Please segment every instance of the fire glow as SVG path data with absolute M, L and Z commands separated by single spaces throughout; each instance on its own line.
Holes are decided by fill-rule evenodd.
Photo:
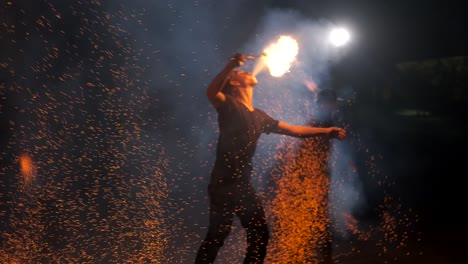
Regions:
M 33 162 L 31 158 L 28 154 L 25 153 L 21 155 L 19 160 L 20 166 L 20 172 L 22 176 L 25 183 L 28 184 L 32 181 L 35 175 L 35 168 Z
M 267 55 L 262 57 L 262 62 L 268 67 L 270 74 L 274 77 L 280 77 L 287 72 L 288 72 L 297 55 L 299 50 L 297 41 L 289 36 L 281 36 L 276 43 L 269 45 L 263 52 Z

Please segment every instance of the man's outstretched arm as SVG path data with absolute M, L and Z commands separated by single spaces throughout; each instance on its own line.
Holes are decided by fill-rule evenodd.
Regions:
M 223 87 L 226 85 L 228 75 L 233 69 L 242 65 L 247 58 L 241 54 L 237 54 L 232 57 L 224 68 L 221 72 L 217 74 L 208 87 L 206 91 L 206 94 L 211 104 L 216 108 L 220 106 L 221 104 L 225 102 L 225 96 L 222 92 Z
M 319 136 L 328 136 L 332 138 L 336 138 L 342 140 L 346 138 L 346 130 L 336 127 L 330 127 L 324 128 L 305 126 L 300 126 L 292 125 L 279 121 L 277 128 L 272 132 L 279 134 L 303 138 Z

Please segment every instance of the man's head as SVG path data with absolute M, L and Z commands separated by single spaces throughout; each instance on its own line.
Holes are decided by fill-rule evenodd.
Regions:
M 251 88 L 255 87 L 258 82 L 256 78 L 254 77 L 252 73 L 239 70 L 232 70 L 227 79 L 227 83 L 225 88 L 222 91 L 228 94 L 235 94 L 237 89 L 244 89 Z
M 316 103 L 320 110 L 325 114 L 329 114 L 333 113 L 336 109 L 337 105 L 337 98 L 336 94 L 333 90 L 329 89 L 326 89 L 319 91 L 316 97 Z

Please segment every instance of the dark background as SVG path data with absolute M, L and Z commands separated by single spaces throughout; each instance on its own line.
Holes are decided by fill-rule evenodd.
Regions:
M 212 158 L 206 147 L 214 142 L 213 126 L 214 118 L 204 96 L 204 88 L 231 54 L 242 49 L 258 33 L 256 27 L 268 9 L 291 10 L 304 18 L 314 21 L 324 19 L 348 26 L 353 34 L 352 43 L 343 57 L 327 68 L 328 82 L 332 87 L 353 86 L 353 105 L 344 106 L 355 133 L 365 138 L 365 145 L 375 154 L 384 158 L 376 164 L 380 174 L 395 183 L 385 188 L 385 192 L 399 199 L 401 204 L 414 210 L 420 217 L 414 229 L 421 233 L 422 242 L 414 242 L 424 249 L 424 256 L 407 263 L 456 263 L 463 253 L 467 228 L 464 216 L 464 176 L 468 175 L 465 163 L 467 86 L 467 49 L 466 18 L 461 1 L 281 1 L 226 1 L 86 1 L 70 4 L 53 1 L 21 2 L 0 0 L 1 130 L 1 170 L 2 228 L 12 231 L 15 179 L 18 172 L 16 157 L 23 151 L 31 153 L 35 159 L 56 158 L 67 155 L 73 158 L 86 154 L 95 159 L 85 166 L 70 168 L 76 175 L 85 175 L 95 167 L 99 167 L 101 172 L 87 181 L 86 175 L 80 183 L 70 184 L 77 189 L 92 186 L 95 178 L 110 172 L 99 165 L 112 158 L 130 160 L 124 169 L 132 175 L 147 173 L 146 166 L 162 155 L 169 165 L 160 166 L 167 176 L 168 188 L 176 208 L 203 197 L 205 180 L 194 180 L 209 172 Z M 130 134 L 141 133 L 149 138 L 132 143 L 139 149 L 138 142 L 149 146 L 139 150 L 148 152 L 163 145 L 164 153 L 142 155 L 138 152 L 126 157 L 100 155 L 113 148 L 113 142 L 101 145 L 100 140 L 106 140 L 119 126 L 128 128 Z M 63 147 L 41 152 L 39 141 L 30 139 L 36 130 L 57 133 L 66 122 L 84 127 L 95 126 L 99 131 L 66 130 Z M 363 175 L 364 191 L 370 207 L 379 204 L 381 197 Z M 184 226 L 194 223 L 205 225 L 203 218 L 193 220 L 186 213 Z M 69 163 L 57 162 L 54 166 L 43 163 L 41 167 L 62 169 Z M 41 121 L 36 121 L 44 114 L 36 112 L 56 104 Z M 202 202 L 188 208 L 187 212 L 204 210 Z M 123 89 L 108 95 L 105 88 L 119 86 Z M 110 50 L 114 56 L 100 64 L 106 54 L 103 50 Z M 129 137 L 118 133 L 115 139 L 127 142 Z M 123 115 L 105 115 L 110 108 Z M 109 25 L 115 25 L 123 31 L 109 31 Z M 128 154 L 128 148 L 123 147 L 115 151 Z M 106 71 L 106 67 L 121 71 L 117 74 Z M 413 68 L 398 67 L 412 61 Z M 60 91 L 73 92 L 71 97 L 64 96 Z M 366 171 L 366 164 L 362 160 L 361 169 Z M 55 100 L 47 99 L 51 93 Z

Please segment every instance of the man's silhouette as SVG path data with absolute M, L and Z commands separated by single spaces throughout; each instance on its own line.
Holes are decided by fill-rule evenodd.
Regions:
M 218 113 L 219 135 L 216 153 L 216 159 L 208 189 L 210 201 L 210 211 L 208 232 L 197 253 L 195 263 L 213 263 L 231 229 L 234 215 L 238 217 L 247 234 L 247 252 L 243 263 L 263 263 L 269 238 L 269 232 L 262 203 L 251 183 L 253 170 L 252 159 L 261 133 L 275 133 L 297 137 L 308 137 L 321 136 L 340 139 L 345 139 L 345 130 L 335 127 L 319 128 L 304 126 L 294 126 L 274 119 L 261 110 L 252 106 L 253 90 L 257 83 L 256 78 L 250 73 L 234 69 L 242 65 L 247 57 L 241 54 L 236 54 L 213 80 L 207 90 L 207 97 Z

